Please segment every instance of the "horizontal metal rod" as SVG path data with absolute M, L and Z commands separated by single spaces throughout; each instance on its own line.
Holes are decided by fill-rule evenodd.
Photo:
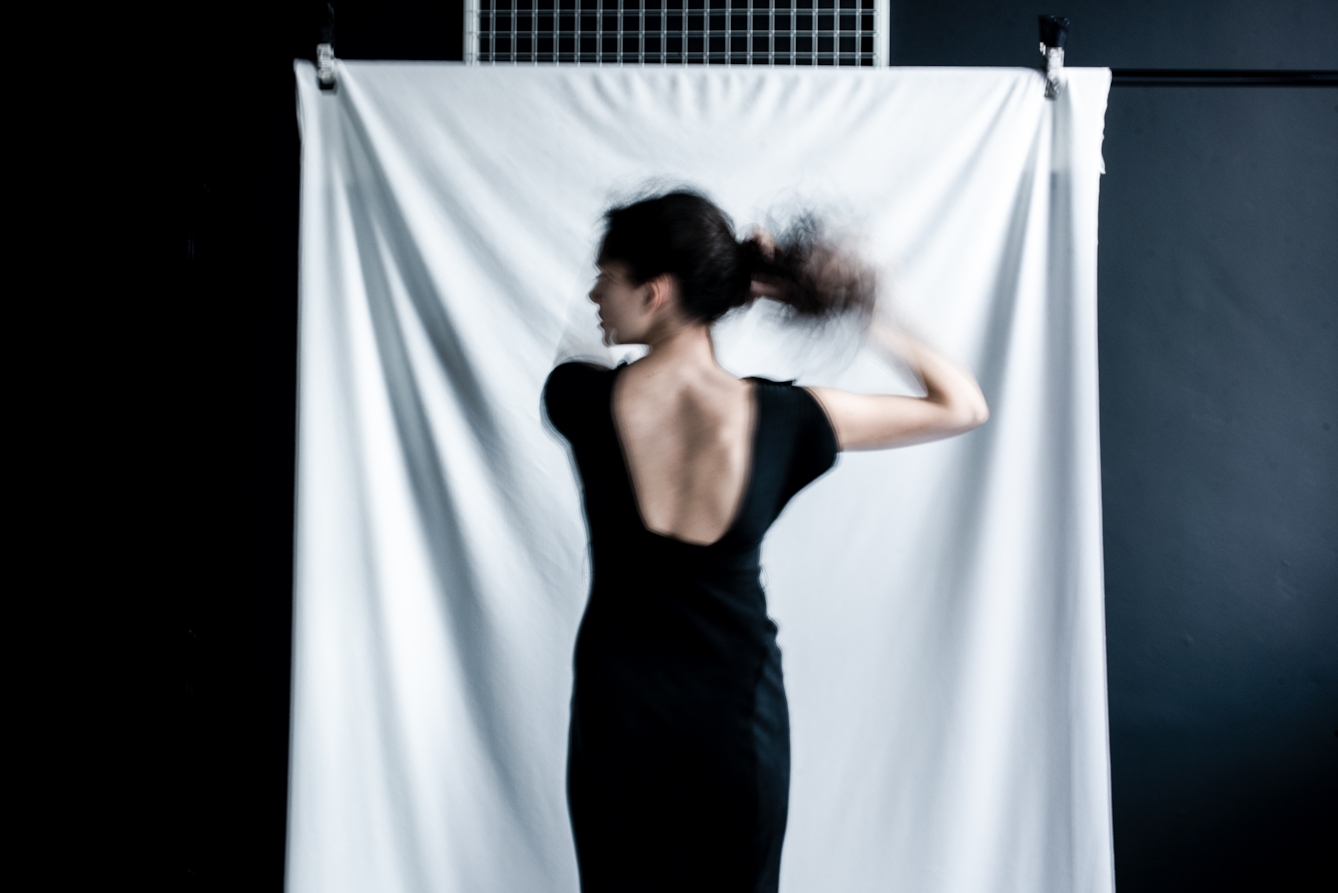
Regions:
M 1118 86 L 1323 86 L 1331 87 L 1338 86 L 1338 70 L 1241 70 L 1112 68 L 1112 84 Z

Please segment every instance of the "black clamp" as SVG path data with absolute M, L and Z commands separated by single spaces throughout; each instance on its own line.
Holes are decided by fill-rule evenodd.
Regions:
M 1040 51 L 1045 60 L 1046 89 L 1045 95 L 1048 100 L 1057 98 L 1060 86 L 1060 77 L 1064 64 L 1064 47 L 1070 22 L 1066 17 L 1047 15 L 1039 15 Z
M 335 57 L 334 49 L 335 35 L 334 12 L 332 3 L 326 3 L 322 23 L 320 27 L 320 40 L 316 48 L 316 61 L 318 81 L 321 91 L 334 91 L 336 84 L 334 67 Z

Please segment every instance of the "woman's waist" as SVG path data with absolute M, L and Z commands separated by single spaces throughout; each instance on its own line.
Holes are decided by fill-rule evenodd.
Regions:
M 666 623 L 747 633 L 754 630 L 774 635 L 775 627 L 768 616 L 765 593 L 756 574 L 725 580 L 689 574 L 665 573 L 606 573 L 596 569 L 586 610 L 587 621 L 593 614 L 615 622 L 645 626 L 652 629 Z
M 719 599 L 700 593 L 690 596 L 679 593 L 666 595 L 645 591 L 608 591 L 595 587 L 582 620 L 577 645 L 578 659 L 582 650 L 595 649 L 603 653 L 626 654 L 632 661 L 641 656 L 650 661 L 677 660 L 702 660 L 731 664 L 740 659 L 753 663 L 775 649 L 776 627 L 766 613 L 764 600 L 759 593 L 756 599 L 747 602 Z
M 779 668 L 780 653 L 775 641 L 775 626 L 768 621 L 745 628 L 730 629 L 669 622 L 649 626 L 610 622 L 610 618 L 587 614 L 577 638 L 574 666 L 578 682 L 607 686 L 687 691 L 696 689 L 702 692 L 751 691 L 757 684 L 762 667 L 772 663 Z
M 634 575 L 650 571 L 675 574 L 707 580 L 716 579 L 733 583 L 741 579 L 756 581 L 760 574 L 760 543 L 738 543 L 727 539 L 709 546 L 700 546 L 652 533 L 643 529 L 607 531 L 592 525 L 591 548 L 592 560 L 597 574 L 602 570 L 609 574 L 630 573 Z

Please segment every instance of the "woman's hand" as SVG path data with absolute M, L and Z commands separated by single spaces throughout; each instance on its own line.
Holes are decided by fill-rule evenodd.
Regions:
M 756 227 L 750 238 L 756 242 L 766 257 L 770 259 L 774 257 L 776 246 L 774 236 L 764 228 Z M 781 293 L 781 289 L 775 285 L 754 278 L 750 284 L 751 301 L 760 298 L 777 298 Z

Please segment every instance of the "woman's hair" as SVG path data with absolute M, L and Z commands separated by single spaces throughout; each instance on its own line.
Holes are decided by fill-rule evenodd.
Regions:
M 681 190 L 643 199 L 606 211 L 606 226 L 598 257 L 599 263 L 618 262 L 626 266 L 633 281 L 638 285 L 667 272 L 676 278 L 683 310 L 692 318 L 709 323 L 751 300 L 750 283 L 757 279 L 775 293 L 768 296 L 789 306 L 797 316 L 820 320 L 844 314 L 871 315 L 876 287 L 872 271 L 849 253 L 842 252 L 826 237 L 818 220 L 810 214 L 801 217 L 777 239 L 771 252 L 758 235 L 738 242 L 730 218 L 710 200 L 692 191 Z

